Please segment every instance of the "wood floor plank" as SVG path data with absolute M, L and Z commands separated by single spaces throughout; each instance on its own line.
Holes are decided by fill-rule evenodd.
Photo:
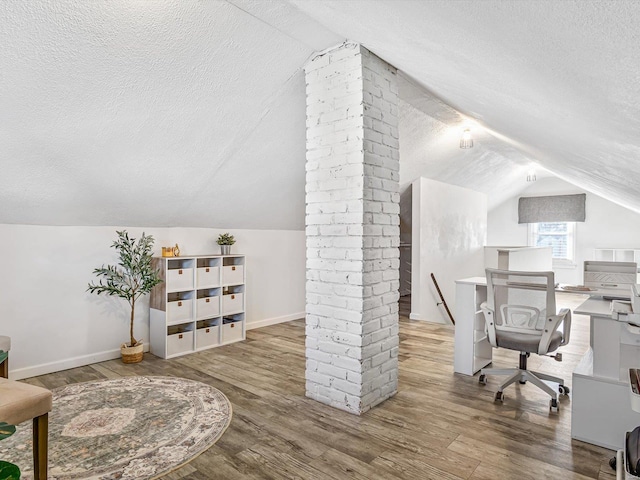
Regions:
M 500 467 L 506 464 L 515 467 L 522 472 L 535 472 L 534 478 L 560 478 L 564 480 L 586 480 L 595 476 L 599 470 L 597 458 L 590 462 L 593 468 L 592 476 L 587 476 L 547 463 L 547 457 L 536 457 L 532 451 L 531 455 L 516 453 L 487 440 L 481 441 L 461 434 L 447 449 L 472 457 L 485 465 L 492 465 L 496 467 Z
M 386 470 L 382 471 L 376 465 L 372 465 L 358 460 L 348 455 L 334 449 L 330 449 L 322 455 L 311 462 L 311 466 L 330 476 L 330 478 L 339 479 L 368 480 L 391 480 L 403 478 L 402 476 L 398 476 L 394 473 Z
M 549 413 L 547 396 L 530 385 L 515 385 L 507 389 L 505 404 L 494 404 L 493 395 L 499 380 L 490 378 L 486 386 L 478 384 L 477 378 L 453 373 L 454 327 L 409 320 L 404 316 L 400 320 L 399 389 L 397 395 L 362 416 L 355 416 L 305 398 L 305 322 L 300 320 L 248 331 L 247 341 L 165 361 L 147 353 L 139 365 L 125 365 L 116 360 L 28 379 L 27 383 L 52 388 L 80 382 L 136 375 L 159 375 L 178 376 L 206 383 L 220 389 L 232 403 L 234 416 L 228 430 L 215 445 L 190 462 L 165 476 L 167 480 L 256 479 L 349 479 L 520 480 L 547 478 L 581 480 L 592 479 L 613 480 L 615 476 L 607 463 L 612 451 L 570 439 L 570 398 L 563 398 L 559 415 Z M 571 372 L 588 346 L 588 318 L 574 314 L 571 344 L 564 348 L 562 364 L 547 358 L 530 357 L 530 367 L 560 375 L 570 386 Z M 494 366 L 517 366 L 518 353 L 498 349 L 494 354 Z M 409 308 L 404 297 L 399 309 L 406 315 Z
M 314 458 L 307 456 L 305 452 L 292 449 L 290 445 L 282 443 L 272 438 L 261 444 L 254 446 L 238 454 L 237 458 L 256 469 L 265 478 L 277 480 L 282 479 L 292 480 L 303 478 L 311 480 L 323 480 L 333 478 L 310 465 L 310 463 Z
M 219 449 L 216 444 L 204 454 L 191 461 L 188 465 L 194 468 L 199 477 L 193 477 L 190 475 L 185 478 L 197 480 L 222 480 L 231 479 L 254 480 L 262 480 L 264 477 L 260 472 L 240 460 L 234 455 L 229 455 L 224 451 Z
M 401 476 L 401 478 L 412 479 L 437 480 L 460 480 L 467 477 L 460 477 L 446 470 L 441 469 L 428 462 L 426 458 L 411 452 L 404 452 L 401 454 L 393 452 L 386 452 L 373 460 L 372 465 L 390 474 Z
M 187 464 L 178 469 L 171 472 L 163 476 L 163 480 L 180 480 L 186 478 L 191 478 L 195 479 L 195 476 L 198 472 L 196 468 L 192 465 Z

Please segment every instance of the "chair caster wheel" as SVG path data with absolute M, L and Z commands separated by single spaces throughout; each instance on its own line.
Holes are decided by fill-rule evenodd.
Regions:
M 563 385 L 559 385 L 558 390 L 561 395 L 567 395 L 571 392 L 570 391 L 569 387 Z
M 485 374 L 481 374 L 479 377 L 479 383 L 485 385 L 487 384 L 487 378 Z
M 550 404 L 550 411 L 554 413 L 558 413 L 559 409 L 559 405 L 557 400 L 555 399 L 551 399 Z
M 494 402 L 495 401 L 499 401 L 503 403 L 504 401 L 504 396 L 503 392 L 499 391 L 495 394 Z
M 609 465 L 615 472 L 617 469 L 617 457 L 615 456 L 609 460 Z
M 521 380 L 520 379 L 519 384 L 523 385 L 526 384 L 526 379 L 525 381 Z

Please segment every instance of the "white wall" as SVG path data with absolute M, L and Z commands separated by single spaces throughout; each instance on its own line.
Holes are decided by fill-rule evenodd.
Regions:
M 432 321 L 438 323 L 451 323 L 443 307 L 437 305 L 440 300 L 429 274 L 434 274 L 451 312 L 455 311 L 455 280 L 468 277 L 484 275 L 484 253 L 483 248 L 486 243 L 487 227 L 487 195 L 464 188 L 424 178 L 420 178 L 412 184 L 413 193 L 412 232 L 412 278 L 411 319 Z
M 527 224 L 518 224 L 518 199 L 522 196 L 551 195 L 586 193 L 586 221 L 576 223 L 576 266 L 571 268 L 554 268 L 557 283 L 583 284 L 583 261 L 594 259 L 594 248 L 640 248 L 640 215 L 594 194 L 582 190 L 558 178 L 545 178 L 533 184 L 519 195 L 511 198 L 490 211 L 488 217 L 488 244 L 505 245 L 528 245 L 528 231 Z
M 12 336 L 12 349 L 10 355 L 11 377 L 17 379 L 118 357 L 120 344 L 127 340 L 128 314 L 126 303 L 119 299 L 93 295 L 86 292 L 87 283 L 93 279 L 92 268 L 116 261 L 115 249 L 110 248 L 117 227 L 69 227 L 8 225 L 0 225 L 0 243 L 3 255 L 0 283 L 0 334 Z M 305 233 L 297 231 L 231 230 L 237 241 L 231 252 L 247 254 L 247 327 L 251 328 L 304 317 L 305 303 Z M 159 255 L 162 246 L 180 245 L 181 255 L 219 253 L 215 240 L 223 230 L 198 228 L 126 228 L 137 239 L 142 231 L 155 237 L 155 254 Z M 137 304 L 136 337 L 149 341 L 148 296 Z
M 400 261 L 400 287 L 399 292 L 401 296 L 407 295 L 411 294 L 411 264 L 412 220 L 412 189 L 411 185 L 400 195 L 400 253 L 399 257 Z

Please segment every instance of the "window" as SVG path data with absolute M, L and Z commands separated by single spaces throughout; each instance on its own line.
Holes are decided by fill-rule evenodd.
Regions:
M 574 265 L 575 239 L 575 222 L 545 222 L 543 223 L 530 223 L 529 225 L 531 246 L 552 247 L 552 255 L 554 266 L 569 265 Z

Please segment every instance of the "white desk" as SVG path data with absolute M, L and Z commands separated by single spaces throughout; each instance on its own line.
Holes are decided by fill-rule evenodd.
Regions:
M 480 306 L 487 298 L 486 277 L 474 277 L 456 281 L 456 296 L 455 317 L 456 321 L 454 351 L 454 372 L 470 375 L 474 374 L 492 362 L 492 349 L 485 332 L 485 321 Z
M 640 329 L 611 318 L 610 301 L 591 296 L 572 313 L 590 316 L 590 348 L 581 360 L 572 375 L 571 421 L 573 438 L 615 450 L 622 447 L 624 433 L 640 425 L 640 414 L 631 410 L 628 383 L 626 377 L 628 368 L 640 366 Z M 479 306 L 487 299 L 486 278 L 474 277 L 456 281 L 456 290 L 454 371 L 462 374 L 473 375 L 492 362 L 492 349 L 486 337 L 484 318 Z M 569 292 L 602 295 L 610 292 Z M 568 292 L 560 287 L 556 291 Z
M 640 425 L 640 413 L 634 412 L 631 408 L 627 377 L 629 368 L 640 366 L 640 329 L 622 321 L 612 320 L 609 301 L 598 298 L 590 298 L 574 310 L 574 314 L 590 315 L 590 347 L 572 374 L 572 407 L 571 430 L 573 438 L 612 449 L 622 448 L 624 433 Z
M 456 295 L 455 316 L 456 322 L 454 352 L 454 372 L 469 375 L 473 375 L 492 362 L 492 348 L 485 334 L 485 320 L 480 308 L 481 303 L 487 300 L 486 277 L 472 277 L 456 281 Z M 620 295 L 619 291 L 598 290 L 584 291 L 567 290 L 561 284 L 556 288 L 556 292 L 590 295 L 604 295 L 615 294 Z

